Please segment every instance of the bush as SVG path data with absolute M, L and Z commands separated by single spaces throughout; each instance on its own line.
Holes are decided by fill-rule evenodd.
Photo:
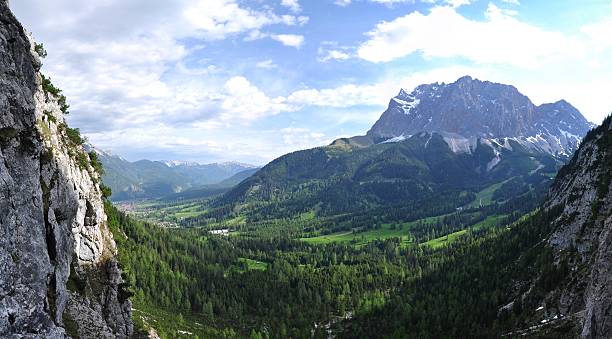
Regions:
M 53 85 L 50 78 L 48 78 L 41 74 L 42 80 L 42 87 L 45 92 L 50 94 L 57 98 L 60 109 L 64 114 L 69 114 L 68 110 L 70 106 L 67 104 L 67 100 L 66 96 L 62 94 L 62 90 Z
M 41 74 L 42 80 L 42 86 L 44 91 L 55 96 L 59 96 L 60 95 L 62 91 L 58 88 L 53 85 L 50 78 L 48 78 Z
M 57 123 L 57 119 L 53 116 L 52 112 L 48 111 L 45 111 L 43 112 L 46 117 L 47 115 L 47 117 L 50 122 Z
M 76 156 L 77 158 L 77 162 L 80 168 L 84 170 L 88 170 L 89 160 L 89 159 L 86 153 L 82 152 L 78 152 Z
M 100 187 L 103 198 L 108 199 L 112 194 L 112 189 L 109 187 L 103 184 L 100 184 Z
M 47 52 L 44 48 L 43 44 L 41 43 L 36 43 L 34 48 L 36 53 L 42 58 L 46 58 L 47 56 Z
M 104 174 L 104 170 L 103 166 L 98 157 L 98 154 L 94 151 L 90 151 L 89 154 L 90 162 L 95 171 L 100 175 L 100 176 Z
M 69 140 L 73 145 L 78 146 L 82 145 L 85 141 L 81 136 L 78 128 L 74 128 L 66 127 L 66 133 L 68 137 Z
M 60 110 L 65 114 L 69 114 L 69 112 L 68 110 L 70 106 L 66 103 L 67 98 L 63 95 L 60 95 L 58 99 L 58 102 L 60 106 Z

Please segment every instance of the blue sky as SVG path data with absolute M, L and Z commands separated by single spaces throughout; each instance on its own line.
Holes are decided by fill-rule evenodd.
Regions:
M 612 109 L 612 1 L 440 0 L 119 0 L 89 1 L 68 0 L 13 0 L 10 7 L 39 42 L 43 42 L 49 54 L 42 68 L 65 92 L 72 107 L 69 121 L 86 135 L 93 144 L 129 159 L 180 159 L 205 163 L 234 160 L 261 165 L 287 152 L 326 144 L 339 137 L 364 134 L 385 109 L 388 102 L 402 87 L 409 90 L 422 83 L 451 82 L 463 75 L 514 85 L 537 104 L 565 99 L 577 107 L 589 120 L 599 123 Z

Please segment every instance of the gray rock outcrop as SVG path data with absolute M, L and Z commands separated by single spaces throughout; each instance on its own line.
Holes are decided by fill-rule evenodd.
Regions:
M 57 96 L 43 89 L 40 69 L 41 63 L 30 38 L 10 11 L 6 1 L 0 0 L 0 337 L 53 338 L 75 337 L 88 338 L 123 338 L 132 334 L 131 306 L 115 256 L 117 251 L 112 235 L 107 226 L 103 200 L 99 185 L 99 177 L 79 143 L 72 141 Z
M 612 192 L 611 188 L 612 170 L 612 142 L 611 119 L 607 118 L 603 125 L 589 133 L 569 164 L 560 171 L 551 189 L 551 193 L 545 208 L 562 206 L 563 212 L 555 221 L 556 230 L 545 241 L 553 250 L 557 266 L 563 263 L 568 266 L 567 275 L 558 283 L 556 288 L 545 296 L 542 301 L 548 314 L 574 323 L 573 326 L 582 338 L 612 338 Z

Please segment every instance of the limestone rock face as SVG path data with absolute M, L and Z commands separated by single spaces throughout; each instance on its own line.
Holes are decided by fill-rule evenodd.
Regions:
M 116 247 L 107 225 L 98 177 L 81 145 L 70 140 L 62 112 L 56 96 L 43 90 L 40 69 L 41 63 L 34 49 L 34 44 L 9 9 L 6 1 L 0 0 L 0 337 L 64 338 L 78 336 L 84 338 L 118 338 L 130 336 L 132 332 L 131 307 L 122 283 L 121 272 L 115 259 Z
M 558 261 L 565 260 L 568 264 L 570 274 L 559 284 L 559 288 L 550 293 L 544 300 L 547 310 L 552 313 L 561 315 L 576 322 L 575 326 L 583 338 L 612 338 L 612 192 L 611 188 L 612 168 L 612 141 L 611 118 L 604 120 L 603 125 L 590 132 L 570 163 L 560 171 L 551 191 L 547 206 L 563 206 L 563 212 L 556 221 L 558 228 L 547 240 L 548 245 L 552 248 Z
M 388 108 L 367 134 L 377 142 L 386 141 L 394 138 L 411 136 L 421 132 L 437 133 L 454 138 L 495 140 L 502 143 L 510 137 L 524 146 L 543 150 L 550 154 L 571 157 L 581 139 L 594 125 L 587 121 L 581 113 L 565 100 L 538 106 L 534 105 L 529 98 L 512 86 L 475 79 L 465 76 L 450 84 L 440 83 L 419 85 L 411 94 L 401 89 L 398 95 L 390 100 Z

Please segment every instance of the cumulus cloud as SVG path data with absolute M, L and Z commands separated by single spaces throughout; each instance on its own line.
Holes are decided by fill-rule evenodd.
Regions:
M 302 45 L 304 42 L 304 36 L 300 35 L 290 34 L 273 34 L 269 36 L 274 40 L 281 42 L 283 45 L 296 48 L 299 49 Z
M 158 123 L 171 124 L 186 124 L 191 122 L 212 121 L 219 115 L 230 113 L 223 111 L 225 93 L 221 91 L 227 79 L 218 67 L 201 60 L 196 63 L 190 61 L 190 55 L 201 46 L 186 47 L 185 39 L 199 39 L 215 41 L 240 34 L 249 34 L 274 25 L 296 26 L 305 24 L 309 20 L 306 16 L 280 15 L 265 5 L 255 10 L 233 0 L 164 1 L 132 0 L 128 6 L 124 1 L 87 2 L 72 0 L 57 0 L 52 3 L 33 0 L 20 0 L 10 4 L 18 16 L 50 52 L 43 69 L 67 95 L 73 112 L 68 119 L 87 134 L 103 130 L 124 129 L 133 125 Z M 293 47 L 299 46 L 303 41 L 296 37 L 281 35 L 278 40 Z M 273 67 L 271 61 L 258 67 Z
M 358 54 L 362 59 L 374 62 L 388 62 L 419 51 L 425 58 L 439 57 L 447 58 L 462 57 L 478 63 L 507 64 L 520 67 L 535 67 L 546 61 L 560 56 L 575 55 L 582 50 L 580 42 L 559 32 L 545 30 L 520 21 L 507 15 L 491 3 L 486 11 L 486 21 L 478 21 L 469 19 L 456 12 L 452 7 L 443 6 L 435 7 L 427 14 L 414 12 L 390 21 L 383 21 L 367 34 L 369 39 L 359 47 Z
M 281 5 L 286 7 L 295 13 L 299 13 L 301 11 L 301 7 L 298 1 L 299 0 L 281 0 Z
M 304 42 L 304 36 L 300 35 L 290 34 L 272 34 L 259 31 L 255 30 L 250 33 L 245 39 L 247 41 L 252 41 L 267 38 L 271 38 L 271 39 L 279 42 L 284 45 L 288 47 L 293 47 L 297 49 L 301 47 Z
M 240 123 L 249 122 L 270 115 L 275 115 L 283 111 L 288 111 L 292 109 L 286 103 L 286 99 L 282 97 L 270 98 L 262 91 L 252 84 L 245 77 L 237 76 L 228 80 L 224 87 L 226 96 L 221 106 L 224 112 L 221 116 L 221 120 L 236 123 Z
M 495 69 L 485 79 L 512 84 L 518 87 L 536 103 L 550 102 L 562 99 L 568 100 L 582 111 L 589 120 L 597 123 L 611 110 L 612 102 L 600 90 L 611 86 L 612 66 L 609 61 L 612 56 L 612 18 L 608 17 L 594 23 L 575 28 L 569 33 L 540 27 L 520 20 L 515 11 L 489 3 L 486 9 L 484 20 L 470 19 L 460 14 L 451 6 L 437 6 L 426 13 L 413 12 L 390 21 L 380 22 L 366 35 L 368 39 L 358 47 L 357 57 L 375 63 L 389 62 L 419 53 L 425 60 L 445 60 L 451 63 L 462 59 L 480 69 Z M 519 5 L 518 1 L 504 1 L 509 4 Z
M 294 25 L 307 23 L 308 18 L 303 16 L 297 17 L 290 15 L 278 15 L 268 10 L 262 10 L 258 11 L 242 7 L 233 0 L 206 0 L 204 1 L 199 1 L 195 4 L 186 8 L 183 13 L 188 23 L 192 25 L 203 37 L 211 39 L 224 39 L 229 35 L 247 32 L 260 29 L 265 26 L 276 24 Z M 290 0 L 289 3 L 298 3 Z
M 337 50 L 333 49 L 331 50 L 327 50 L 319 49 L 319 56 L 318 60 L 322 62 L 326 62 L 334 60 L 339 61 L 347 60 L 351 58 L 350 54 L 342 50 Z

